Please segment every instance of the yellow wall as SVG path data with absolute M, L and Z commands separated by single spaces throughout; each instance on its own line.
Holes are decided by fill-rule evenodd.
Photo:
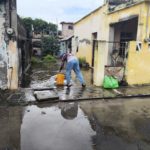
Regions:
M 92 59 L 91 55 L 92 57 L 92 45 L 86 44 L 87 43 L 83 43 L 79 45 L 79 52 L 77 53 L 76 54 L 78 58 L 82 58 L 85 57 L 87 62 L 91 65 Z
M 105 41 L 105 45 L 104 47 L 104 43 L 99 43 L 98 48 L 98 52 L 95 52 L 99 55 L 95 55 L 94 79 L 95 86 L 96 85 L 101 87 L 102 83 L 104 76 L 104 66 L 108 64 L 109 46 L 110 45 L 106 42 L 108 41 L 112 41 L 113 36 L 109 36 L 113 33 L 110 33 L 110 24 L 119 22 L 120 19 L 124 19 L 134 15 L 138 15 L 138 22 L 137 41 L 138 41 L 143 43 L 145 38 L 147 38 L 150 32 L 150 11 L 148 12 L 149 7 L 149 3 L 147 2 L 141 2 L 141 3 L 131 6 L 133 7 L 128 7 L 118 10 L 114 12 L 110 13 L 107 12 L 108 8 L 107 5 L 105 5 L 98 9 L 97 10 L 75 24 L 75 28 L 74 35 L 79 37 L 79 40 L 86 39 L 92 41 L 92 33 L 97 31 L 98 35 L 98 40 L 103 41 Z M 79 51 L 77 54 L 78 57 L 82 57 L 86 56 L 86 58 L 90 65 L 91 65 L 92 53 L 92 43 L 88 45 L 84 43 L 79 43 Z M 136 67 L 134 69 L 130 69 L 131 65 L 128 65 L 128 69 L 126 73 L 129 83 L 130 84 L 138 84 L 138 82 L 135 82 L 135 79 L 132 79 L 131 73 L 132 71 L 132 75 L 138 74 L 138 72 L 141 72 L 140 68 Z M 146 62 L 143 61 L 141 65 L 145 65 L 144 64 L 148 65 L 148 61 L 147 61 L 143 58 Z M 150 79 L 146 78 L 144 83 L 150 83 Z M 144 53 L 143 55 L 142 53 L 141 57 L 145 57 Z M 134 50 L 136 48 L 135 44 L 134 46 Z M 129 74 L 128 76 L 128 72 L 129 70 Z M 132 65 L 134 62 L 133 60 Z
M 149 68 L 150 64 L 150 48 L 149 50 L 148 45 L 147 43 L 143 43 L 142 45 L 142 49 L 140 51 L 136 51 L 136 42 L 130 42 L 129 51 L 129 55 L 128 53 L 129 57 L 128 58 L 126 72 L 127 72 L 126 77 L 128 84 L 132 85 L 135 84 L 146 84 L 150 83 L 150 66 Z
M 135 42 L 131 42 L 128 50 L 129 54 L 129 56 L 127 60 L 126 71 L 126 78 L 129 85 L 138 84 L 146 84 L 150 83 L 150 70 L 148 67 L 150 64 L 150 51 L 148 47 L 148 43 L 145 43 L 144 40 L 148 37 L 150 29 L 150 15 L 148 11 L 149 7 L 149 4 L 147 3 L 141 3 L 139 4 L 134 6 L 130 8 L 124 9 L 117 12 L 119 13 L 114 13 L 110 14 L 108 20 L 110 20 L 110 22 L 117 22 L 118 19 L 125 15 L 125 16 L 138 15 L 139 17 L 138 27 L 137 36 L 137 42 Z M 142 50 L 138 52 L 137 50 L 136 52 L 136 45 L 138 41 L 142 43 Z
M 79 37 L 79 52 L 77 54 L 78 57 L 86 57 L 87 62 L 91 65 L 92 59 L 92 39 L 92 33 L 98 32 L 97 33 L 98 35 L 97 39 L 99 39 L 103 37 L 104 39 L 105 33 L 105 32 L 101 30 L 101 25 L 104 26 L 105 26 L 104 22 L 105 14 L 103 13 L 106 8 L 107 7 L 102 7 L 104 8 L 99 9 L 96 11 L 92 13 L 87 17 L 83 19 L 82 20 L 75 24 L 74 29 L 74 35 L 75 37 Z M 85 40 L 87 40 L 91 43 L 86 43 Z M 104 36 L 102 36 L 103 34 Z M 102 32 L 99 32 L 100 31 Z M 85 42 L 82 42 L 83 41 Z
M 146 29 L 145 23 L 146 25 L 147 9 L 148 5 L 145 4 L 147 3 L 142 2 L 144 3 L 140 3 L 136 5 L 134 5 L 131 7 L 119 10 L 113 13 L 108 14 L 107 21 L 108 24 L 117 22 L 121 19 L 126 18 L 130 16 L 136 15 L 139 16 L 138 31 L 137 40 L 139 41 L 143 40 L 143 38 L 145 37 Z
M 104 70 L 106 56 L 106 52 L 105 50 L 107 45 L 106 42 L 98 42 L 98 46 L 99 45 L 97 50 L 95 52 L 95 59 L 94 74 L 94 85 L 99 86 L 103 84 Z

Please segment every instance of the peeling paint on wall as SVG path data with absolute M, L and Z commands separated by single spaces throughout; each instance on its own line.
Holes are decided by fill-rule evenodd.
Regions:
M 4 5 L 2 2 L 0 5 L 0 88 L 5 89 L 7 88 L 7 75 L 6 77 L 7 73 L 7 47 L 6 43 L 4 39 L 5 39 L 5 29 L 4 25 L 5 21 L 4 15 L 5 11 Z
M 91 43 L 91 41 L 87 39 L 83 39 L 78 42 L 82 43 L 86 42 L 85 43 L 90 45 Z
M 0 60 L 3 60 L 5 63 L 7 60 L 7 56 L 6 49 L 7 51 L 6 43 L 3 39 L 2 43 L 0 40 Z
M 4 1 L 2 2 L 0 2 L 0 17 L 2 15 L 3 16 L 5 12 Z
M 9 82 L 8 83 L 8 87 L 11 89 L 17 89 L 18 87 L 18 69 L 19 65 L 18 67 L 19 63 L 18 65 L 19 60 L 18 59 L 18 54 L 17 43 L 16 41 L 12 41 L 12 39 L 9 43 L 8 47 L 9 55 L 9 59 L 10 59 L 9 63 L 8 74 L 8 78 Z
M 18 14 L 17 16 L 16 4 L 16 0 L 12 0 L 8 1 L 2 0 L 4 1 L 0 1 L 0 89 L 10 89 L 14 90 L 19 88 L 18 87 L 19 79 L 21 82 L 23 74 L 22 72 L 27 68 L 30 62 L 30 51 L 29 46 L 30 42 L 28 41 L 27 40 L 27 36 L 26 31 L 20 20 Z M 7 33 L 7 29 L 9 28 L 13 29 L 14 33 L 13 35 L 8 35 Z M 24 58 L 25 56 L 24 64 L 21 63 L 23 53 L 25 55 Z M 19 49 L 21 49 L 20 52 L 20 56 L 19 53 Z M 24 67 L 24 70 L 21 69 Z M 10 6 L 11 4 L 11 8 L 10 10 Z M 25 43 L 24 45 L 21 43 Z

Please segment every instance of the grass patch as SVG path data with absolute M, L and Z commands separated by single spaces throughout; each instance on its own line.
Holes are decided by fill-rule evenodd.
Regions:
M 46 56 L 41 59 L 37 57 L 32 57 L 31 59 L 31 63 L 34 64 L 38 64 L 51 63 L 55 63 L 56 62 L 56 58 L 50 55 L 48 55 Z
M 84 57 L 81 58 L 80 56 L 79 60 L 79 64 L 83 64 L 86 63 L 86 58 Z
M 31 60 L 32 65 L 33 64 L 37 64 L 42 63 L 41 59 L 36 57 L 32 57 Z
M 89 68 L 89 64 L 87 62 L 85 57 L 80 57 L 79 59 L 79 63 L 80 67 L 85 68 Z
M 48 55 L 43 58 L 43 62 L 49 63 L 50 62 L 56 62 L 56 58 L 50 55 Z

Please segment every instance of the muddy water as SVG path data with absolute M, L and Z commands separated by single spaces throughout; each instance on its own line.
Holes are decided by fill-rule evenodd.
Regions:
M 59 72 L 60 64 L 61 64 L 59 60 L 57 63 L 53 64 L 39 65 L 33 66 L 31 76 L 31 82 L 29 86 L 32 88 L 40 88 L 38 87 L 43 88 L 48 87 L 50 86 L 50 82 L 49 81 L 50 77 L 54 76 L 55 75 Z M 90 83 L 93 83 L 93 79 L 92 76 L 93 74 L 91 69 L 82 69 L 82 72 L 87 85 L 89 86 L 93 85 Z M 80 85 L 79 82 L 76 77 L 73 71 L 72 72 L 72 79 L 73 85 Z M 65 70 L 61 70 L 63 71 L 61 72 L 65 74 Z
M 50 77 L 56 75 L 58 72 L 60 64 L 60 62 L 53 64 L 49 64 L 43 65 L 45 64 L 36 65 L 32 66 L 32 72 L 30 78 L 31 81 L 29 86 L 32 88 L 36 88 L 39 87 L 43 88 L 47 86 L 48 83 L 49 85 L 49 81 Z
M 72 104 L 63 106 L 63 104 L 59 105 L 61 106 L 54 106 L 50 107 L 40 108 L 36 106 L 32 106 L 25 109 L 30 110 L 30 112 L 25 115 L 23 119 L 23 123 L 21 127 L 21 131 L 22 135 L 21 140 L 21 146 L 22 150 L 30 150 L 28 149 L 35 150 L 72 150 L 81 150 L 85 149 L 88 150 L 92 150 L 92 141 L 91 137 L 95 135 L 95 133 L 91 128 L 90 124 L 88 120 L 84 115 L 84 114 L 80 108 L 79 110 L 77 104 Z
M 84 102 L 76 103 L 61 103 L 54 105 L 47 104 L 43 104 L 38 106 L 34 105 L 25 107 L 0 107 L 0 150 L 6 149 L 19 150 L 150 150 L 150 99 L 117 99 L 119 100 L 101 101 Z

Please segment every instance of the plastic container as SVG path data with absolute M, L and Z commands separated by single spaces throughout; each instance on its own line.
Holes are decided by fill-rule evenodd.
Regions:
M 64 85 L 65 75 L 62 73 L 58 73 L 56 76 L 56 84 L 59 85 Z

